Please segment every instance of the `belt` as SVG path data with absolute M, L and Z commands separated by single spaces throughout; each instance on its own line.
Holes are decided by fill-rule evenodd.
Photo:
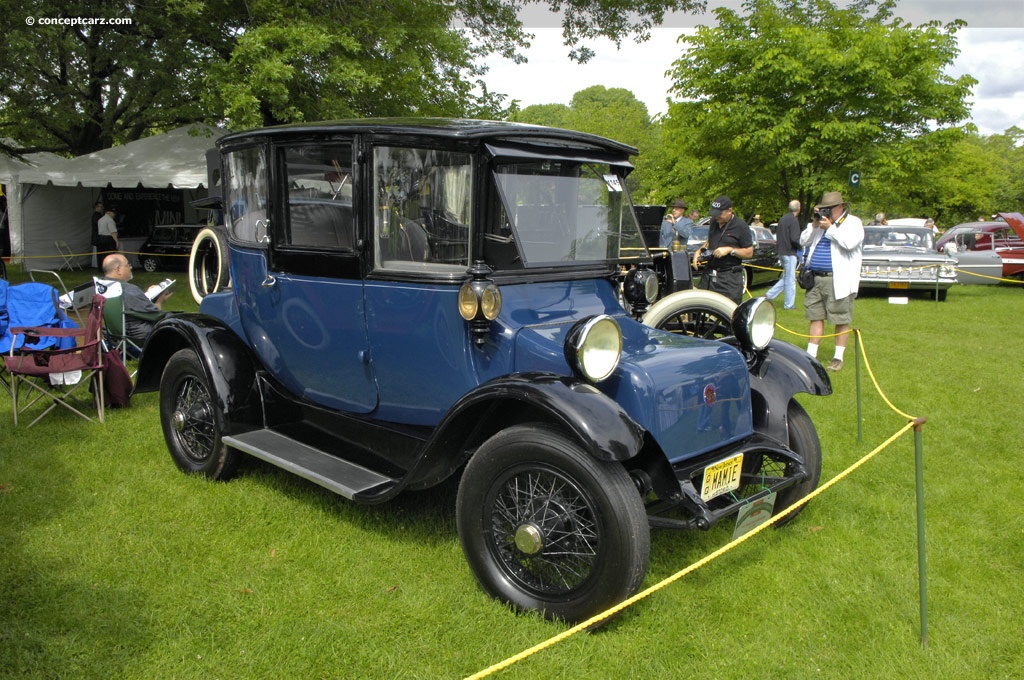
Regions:
M 819 277 L 830 277 L 834 274 L 832 272 L 812 270 L 811 272 L 814 276 Z
M 736 266 L 722 267 L 717 267 L 711 268 L 711 271 L 716 272 L 730 272 L 739 271 L 743 269 L 742 265 L 734 265 Z

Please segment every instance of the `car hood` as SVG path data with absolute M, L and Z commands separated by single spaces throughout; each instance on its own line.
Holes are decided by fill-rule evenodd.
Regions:
M 1024 240 L 1024 216 L 1020 213 L 998 213 L 1007 223 L 1020 239 Z
M 929 262 L 947 262 L 951 264 L 955 264 L 955 259 L 945 255 L 926 248 L 907 246 L 865 246 L 863 250 L 863 263 L 880 261 L 889 262 L 918 262 L 922 261 Z

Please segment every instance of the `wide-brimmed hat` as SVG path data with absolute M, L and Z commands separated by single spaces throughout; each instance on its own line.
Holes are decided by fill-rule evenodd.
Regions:
M 733 207 L 733 203 L 729 197 L 723 195 L 718 197 L 712 202 L 709 214 L 714 217 L 721 216 L 722 212 Z
M 819 203 L 815 207 L 815 209 L 830 208 L 839 205 L 845 205 L 845 202 L 840 191 L 833 191 L 824 193 Z
M 675 208 L 679 208 L 684 210 L 688 208 L 688 204 L 684 200 L 680 199 L 675 199 L 670 207 Z

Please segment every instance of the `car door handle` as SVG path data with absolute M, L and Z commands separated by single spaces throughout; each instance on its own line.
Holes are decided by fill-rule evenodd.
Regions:
M 260 283 L 261 287 L 266 288 L 271 288 L 275 286 L 278 280 L 272 275 L 268 274 L 265 279 Z

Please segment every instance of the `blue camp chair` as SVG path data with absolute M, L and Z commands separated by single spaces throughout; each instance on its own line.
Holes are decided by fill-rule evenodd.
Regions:
M 70 320 L 59 306 L 58 293 L 55 288 L 46 284 L 33 282 L 10 286 L 6 280 L 0 280 L 0 355 L 22 351 L 50 349 L 65 349 L 75 346 L 75 337 L 31 336 L 10 333 L 12 328 L 23 327 L 74 328 L 78 325 Z M 10 387 L 7 374 L 0 372 L 0 385 L 10 394 Z

